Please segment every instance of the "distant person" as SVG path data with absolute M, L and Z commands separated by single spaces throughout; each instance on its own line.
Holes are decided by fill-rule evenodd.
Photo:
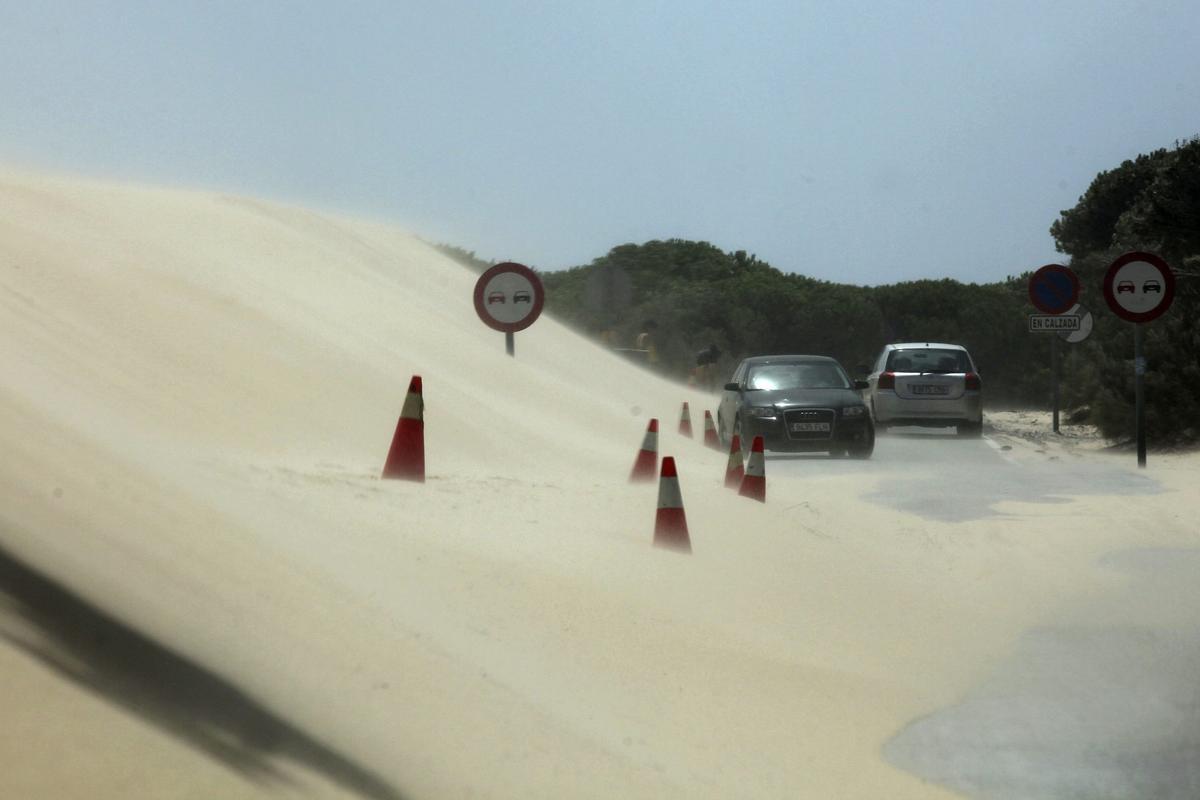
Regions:
M 656 364 L 658 360 L 655 339 L 655 335 L 658 326 L 653 319 L 644 321 L 642 332 L 638 334 L 636 341 L 636 348 L 644 352 L 647 363 Z

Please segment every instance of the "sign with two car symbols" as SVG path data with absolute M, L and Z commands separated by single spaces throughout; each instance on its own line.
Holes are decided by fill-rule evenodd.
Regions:
M 1172 271 L 1162 258 L 1152 253 L 1136 251 L 1121 255 L 1110 265 L 1104 279 L 1103 290 L 1106 301 L 1113 312 L 1122 319 L 1136 323 L 1150 322 L 1165 313 L 1172 303 L 1175 291 L 1175 279 Z
M 1103 293 L 1110 308 L 1118 317 L 1134 324 L 1135 429 L 1138 467 L 1146 467 L 1146 438 L 1144 385 L 1147 363 L 1143 350 L 1144 342 L 1143 324 L 1157 319 L 1169 308 L 1174 298 L 1175 280 L 1169 265 L 1157 254 L 1141 251 L 1133 251 L 1121 255 L 1110 264 L 1103 281 Z
M 474 305 L 481 320 L 492 329 L 508 333 L 519 331 L 531 326 L 541 313 L 544 303 L 544 293 L 541 281 L 533 271 L 526 266 L 512 262 L 504 262 L 491 267 L 480 276 L 474 288 Z
M 535 272 L 527 266 L 513 262 L 505 262 L 492 266 L 481 275 L 474 288 L 474 305 L 479 317 L 489 328 L 506 333 L 506 349 L 509 355 L 514 355 L 513 334 L 532 325 L 543 309 L 545 297 L 542 283 Z

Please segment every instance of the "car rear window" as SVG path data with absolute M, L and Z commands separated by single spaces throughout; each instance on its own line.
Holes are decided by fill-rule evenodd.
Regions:
M 933 348 L 916 348 L 891 351 L 888 360 L 886 370 L 896 372 L 953 373 L 964 373 L 972 371 L 972 366 L 965 351 Z
M 848 380 L 843 371 L 838 365 L 830 363 L 781 363 L 752 367 L 747 384 L 749 389 L 776 390 L 797 388 L 802 389 L 849 388 Z

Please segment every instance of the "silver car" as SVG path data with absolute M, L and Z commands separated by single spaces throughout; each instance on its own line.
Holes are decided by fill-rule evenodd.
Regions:
M 981 379 L 967 350 L 960 345 L 928 342 L 886 344 L 868 374 L 867 402 L 879 431 L 894 426 L 954 427 L 960 436 L 979 436 L 982 432 L 982 392 Z

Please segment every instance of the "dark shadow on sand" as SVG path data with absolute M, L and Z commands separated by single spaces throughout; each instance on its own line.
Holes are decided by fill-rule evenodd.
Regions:
M 349 791 L 372 800 L 401 800 L 401 793 L 376 774 L 345 757 L 285 721 L 225 679 L 153 641 L 110 616 L 61 585 L 29 567 L 0 546 L 0 619 L 21 619 L 38 632 L 25 637 L 0 626 L 0 635 L 66 678 L 137 715 L 256 783 L 292 783 L 277 762 L 285 758 L 320 774 Z

